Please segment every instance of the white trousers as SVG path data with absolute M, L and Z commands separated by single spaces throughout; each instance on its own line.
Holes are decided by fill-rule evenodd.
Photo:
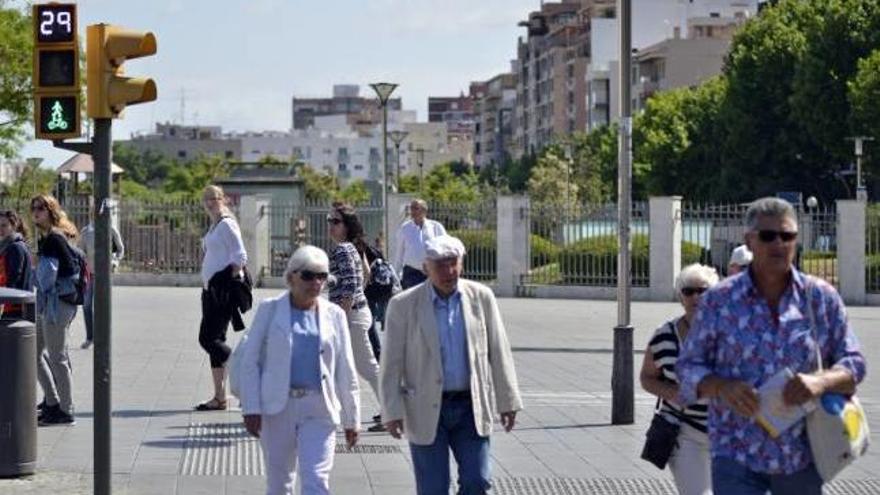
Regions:
M 300 397 L 290 397 L 284 410 L 274 415 L 263 415 L 260 438 L 265 459 L 267 478 L 267 495 L 293 495 L 298 466 L 302 495 L 329 495 L 329 476 L 333 465 L 336 440 L 335 425 L 327 412 L 321 391 L 317 390 Z
M 668 463 L 680 495 L 712 495 L 711 468 L 711 459 L 709 449 L 709 440 L 707 434 L 703 433 L 687 424 L 682 423 L 678 438 L 678 447 L 673 453 Z
M 370 386 L 378 400 L 379 395 L 378 388 L 379 366 L 372 349 L 369 339 L 368 332 L 373 320 L 369 307 L 365 306 L 360 309 L 348 311 L 346 315 L 350 334 L 350 339 L 356 371 Z

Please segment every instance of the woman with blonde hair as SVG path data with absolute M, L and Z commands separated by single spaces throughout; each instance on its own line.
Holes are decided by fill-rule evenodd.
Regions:
M 217 295 L 225 290 L 223 285 L 235 277 L 242 277 L 247 257 L 239 226 L 232 213 L 226 205 L 226 197 L 222 189 L 215 185 L 208 185 L 203 192 L 203 206 L 210 219 L 210 227 L 203 239 L 203 247 L 204 255 L 201 270 L 203 289 L 201 295 L 202 318 L 200 326 L 199 343 L 209 356 L 215 395 L 209 400 L 198 405 L 194 408 L 199 411 L 222 410 L 227 409 L 225 381 L 226 373 L 225 365 L 231 353 L 231 349 L 226 343 L 226 333 L 235 309 L 232 305 L 220 300 Z
M 43 194 L 33 197 L 30 205 L 32 217 L 37 233 L 37 255 L 36 276 L 38 316 L 37 320 L 38 350 L 38 379 L 45 396 L 39 417 L 40 426 L 75 424 L 72 396 L 72 372 L 68 352 L 68 340 L 69 326 L 76 313 L 76 306 L 69 298 L 76 293 L 76 277 L 80 276 L 68 242 L 75 242 L 79 232 L 53 196 Z

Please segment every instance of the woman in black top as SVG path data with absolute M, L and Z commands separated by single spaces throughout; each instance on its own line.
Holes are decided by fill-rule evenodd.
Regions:
M 45 395 L 43 406 L 39 419 L 39 425 L 69 425 L 75 423 L 72 399 L 72 374 L 67 345 L 69 326 L 76 313 L 76 306 L 66 301 L 67 297 L 76 291 L 76 268 L 68 242 L 77 239 L 78 231 L 54 197 L 47 195 L 38 195 L 31 200 L 31 214 L 38 233 L 38 246 L 36 276 L 38 316 L 37 320 L 38 370 L 38 379 Z
M 27 244 L 28 230 L 25 224 L 16 212 L 11 210 L 0 212 L 0 259 L 2 263 L 4 286 L 29 291 L 33 290 L 34 279 L 30 251 Z M 7 312 L 11 309 L 7 307 Z

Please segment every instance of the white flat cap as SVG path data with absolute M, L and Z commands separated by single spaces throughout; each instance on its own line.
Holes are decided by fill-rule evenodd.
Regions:
M 425 243 L 426 259 L 431 260 L 438 260 L 450 258 L 461 258 L 466 254 L 466 250 L 460 239 L 449 235 L 441 235 L 427 240 Z
M 745 266 L 750 264 L 753 259 L 753 255 L 746 245 L 740 245 L 732 251 L 730 259 L 729 264 L 735 264 L 741 266 Z

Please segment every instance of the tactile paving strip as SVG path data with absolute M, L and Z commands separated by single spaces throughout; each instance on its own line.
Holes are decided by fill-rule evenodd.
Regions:
M 678 495 L 673 481 L 658 479 L 586 479 L 562 478 L 511 477 L 493 479 L 493 494 L 498 495 Z M 880 479 L 866 479 L 864 480 L 837 480 L 825 486 L 824 495 L 880 495 Z
M 241 423 L 192 423 L 189 427 L 179 471 L 181 475 L 210 476 L 220 475 L 231 476 L 264 475 L 264 460 L 259 440 L 249 435 Z M 341 444 L 337 444 L 335 451 L 339 454 L 394 454 L 401 453 L 401 447 L 394 445 L 359 444 L 350 450 Z

